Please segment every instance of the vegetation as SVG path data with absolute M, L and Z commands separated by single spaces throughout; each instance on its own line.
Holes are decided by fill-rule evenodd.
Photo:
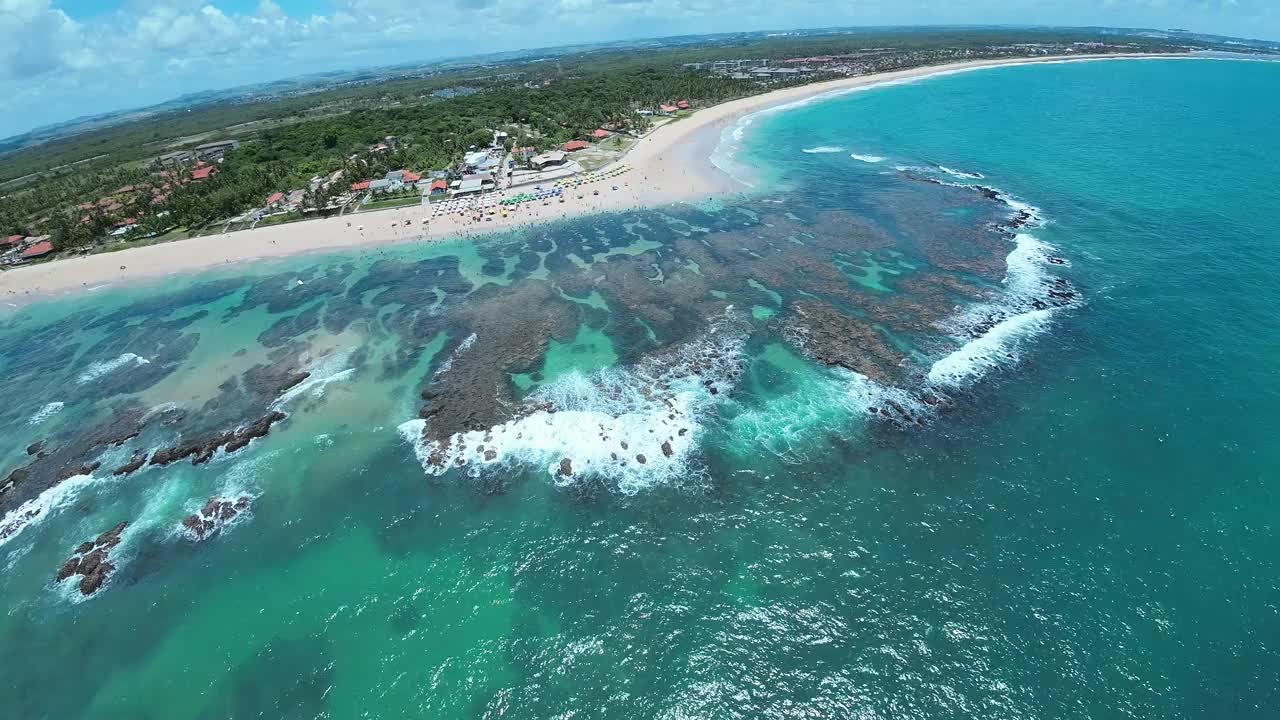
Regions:
M 957 58 L 1032 54 L 1026 43 L 1098 41 L 1095 34 L 1022 31 L 823 33 L 779 37 L 713 38 L 696 45 L 644 49 L 604 50 L 505 64 L 497 75 L 492 67 L 473 67 L 381 82 L 371 80 L 288 97 L 205 104 L 0 155 L 0 181 L 25 180 L 0 201 L 0 233 L 52 234 L 56 250 L 91 247 L 127 218 L 139 221 L 131 237 L 157 237 L 180 226 L 195 234 L 258 207 L 272 192 L 309 187 L 310 178 L 343 170 L 343 181 L 305 194 L 303 208 L 321 208 L 353 180 L 380 177 L 392 169 L 452 169 L 469 147 L 488 145 L 496 128 L 509 132 L 508 146 L 533 146 L 542 151 L 602 126 L 623 131 L 644 131 L 650 120 L 636 111 L 683 98 L 700 107 L 788 84 L 823 79 L 821 72 L 801 80 L 762 82 L 687 69 L 684 64 L 724 59 L 856 54 L 879 70 L 942 62 Z M 172 175 L 153 172 L 150 161 L 166 151 L 233 136 L 243 140 L 206 180 L 191 180 L 187 170 Z M 1137 50 L 1169 50 L 1152 39 L 1122 38 Z M 464 85 L 478 92 L 440 97 L 439 90 Z M 371 149 L 393 135 L 388 150 Z

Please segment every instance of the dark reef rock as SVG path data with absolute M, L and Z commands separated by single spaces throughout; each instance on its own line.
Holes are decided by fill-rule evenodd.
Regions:
M 156 451 L 149 461 L 151 465 L 163 466 L 188 457 L 192 457 L 192 465 L 198 465 L 208 462 L 220 447 L 228 453 L 234 452 L 248 445 L 251 440 L 267 435 L 272 425 L 288 417 L 281 411 L 271 411 L 266 415 L 249 425 L 240 429 L 220 432 L 199 439 Z
M 89 459 L 102 448 L 120 445 L 137 436 L 145 425 L 143 409 L 135 404 L 117 406 L 112 413 L 101 420 L 82 429 L 51 451 L 41 447 L 29 464 L 10 471 L 0 483 L 0 517 L 46 490 L 76 475 L 94 472 L 98 466 Z M 156 417 L 163 417 L 165 413 L 158 413 Z
M 109 560 L 109 551 L 120 543 L 120 536 L 129 523 L 122 522 L 98 536 L 95 540 L 83 543 L 76 548 L 75 553 L 62 564 L 55 575 L 55 582 L 62 582 L 74 576 L 80 576 L 78 588 L 83 595 L 91 595 L 99 590 L 115 567 Z
M 113 470 L 113 476 L 127 475 L 141 468 L 146 462 L 148 454 L 147 450 L 137 450 L 133 455 L 129 461 Z
M 35 456 L 41 453 L 44 446 L 44 441 L 37 441 L 27 446 L 26 451 L 27 455 Z
M 247 510 L 251 503 L 251 499 L 247 496 L 243 495 L 233 499 L 216 496 L 210 497 L 202 508 L 196 513 L 189 515 L 183 519 L 182 524 L 190 537 L 197 541 L 203 540 L 220 531 L 227 523 Z
M 573 475 L 573 471 L 571 461 L 569 458 L 564 458 L 560 460 L 557 476 L 570 477 Z
M 673 449 L 669 441 L 664 441 L 661 445 L 661 449 L 665 457 L 670 457 L 674 454 Z

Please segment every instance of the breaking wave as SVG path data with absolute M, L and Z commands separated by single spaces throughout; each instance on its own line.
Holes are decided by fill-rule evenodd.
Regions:
M 937 165 L 938 169 L 944 173 L 953 177 L 964 179 L 979 180 L 986 178 L 983 174 L 974 172 L 968 172 L 945 167 L 947 166 Z
M 124 353 L 112 360 L 96 362 L 88 366 L 77 379 L 77 384 L 85 384 L 93 381 L 107 374 L 129 366 L 139 366 L 149 364 L 149 360 L 132 353 Z
M 59 401 L 55 401 L 45 405 L 28 420 L 28 425 L 38 425 L 64 409 L 66 403 Z
M 843 152 L 845 148 L 838 146 L 818 146 L 816 147 L 803 149 L 802 152 L 810 154 L 823 154 Z
M 875 164 L 880 163 L 887 159 L 885 157 L 873 155 L 853 153 L 849 157 L 866 163 Z
M 349 379 L 355 372 L 354 368 L 349 367 L 350 353 L 335 353 L 326 357 L 309 368 L 310 374 L 308 378 L 285 392 L 270 405 L 271 409 L 280 409 L 294 399 L 306 395 L 317 399 L 323 396 L 328 385 Z
M 601 481 L 625 495 L 633 495 L 660 484 L 673 484 L 701 476 L 696 457 L 704 420 L 717 401 L 717 396 L 732 389 L 740 372 L 740 356 L 747 332 L 733 320 L 719 323 L 701 340 L 626 368 L 609 368 L 587 375 L 571 373 L 531 395 L 515 418 L 488 429 L 454 434 L 442 443 L 427 439 L 428 420 L 415 419 L 401 424 L 399 430 L 428 474 L 441 475 L 452 468 L 476 477 L 487 468 L 542 468 L 558 486 L 569 486 L 586 480 Z
M 70 505 L 83 490 L 105 480 L 89 474 L 73 476 L 53 486 L 9 512 L 0 521 L 0 547 L 17 537 L 34 524 Z

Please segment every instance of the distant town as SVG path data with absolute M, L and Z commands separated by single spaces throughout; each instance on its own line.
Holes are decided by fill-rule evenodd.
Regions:
M 538 187 L 598 169 L 618 159 L 646 133 L 706 106 L 790 85 L 974 59 L 1222 49 L 1159 38 L 1087 34 L 988 31 L 968 33 L 861 34 L 774 38 L 711 48 L 683 47 L 638 53 L 604 51 L 495 69 L 491 66 L 314 91 L 262 102 L 220 104 L 101 129 L 0 156 L 0 232 L 4 232 L 0 268 L 39 262 L 60 254 L 84 254 L 319 217 L 342 216 Z

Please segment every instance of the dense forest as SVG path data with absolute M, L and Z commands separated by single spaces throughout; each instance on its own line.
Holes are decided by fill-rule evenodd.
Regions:
M 495 128 L 511 132 L 510 142 L 544 149 L 602 127 L 641 128 L 648 122 L 637 110 L 684 98 L 701 107 L 795 82 L 739 79 L 684 68 L 685 63 L 744 58 L 777 60 L 818 55 L 865 55 L 877 70 L 945 62 L 959 58 L 1034 54 L 1031 43 L 1126 42 L 1126 50 L 1184 50 L 1152 39 L 1041 31 L 905 31 L 813 34 L 716 40 L 703 45 L 602 50 L 536 58 L 497 66 L 473 66 L 378 82 L 354 83 L 300 95 L 251 102 L 217 103 L 94 131 L 0 156 L 0 182 L 20 179 L 0 201 L 0 234 L 49 232 L 60 249 L 89 245 L 122 218 L 137 218 L 147 233 L 181 225 L 194 231 L 252 208 L 271 192 L 305 186 L 310 177 L 343 169 L 347 178 L 375 177 L 392 168 L 444 169 L 456 162 L 470 145 L 487 145 Z M 211 178 L 190 184 L 149 172 L 151 161 L 164 152 L 226 137 L 241 139 L 242 147 L 229 153 Z M 399 139 L 387 153 L 369 153 L 369 147 L 391 135 Z M 100 202 L 118 188 L 127 188 L 107 204 Z M 457 94 L 440 91 L 463 86 L 469 91 Z M 825 78 L 817 72 L 803 83 Z

